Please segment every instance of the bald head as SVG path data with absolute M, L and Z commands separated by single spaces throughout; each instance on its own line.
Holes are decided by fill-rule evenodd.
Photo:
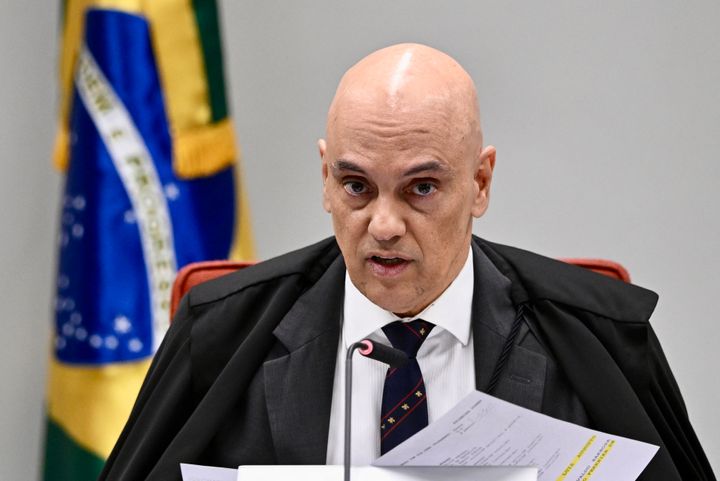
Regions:
M 340 124 L 364 116 L 377 116 L 386 119 L 428 118 L 434 116 L 442 118 L 451 128 L 447 134 L 452 135 L 456 141 L 470 141 L 477 147 L 481 147 L 482 139 L 476 90 L 473 81 L 464 69 L 450 56 L 428 46 L 408 43 L 395 45 L 373 52 L 349 69 L 341 80 L 328 113 L 327 136 L 331 141 Z

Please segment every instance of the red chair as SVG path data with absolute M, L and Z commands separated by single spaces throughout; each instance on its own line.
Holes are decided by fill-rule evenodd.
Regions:
M 193 287 L 201 283 L 241 269 L 254 264 L 254 262 L 244 261 L 218 260 L 214 261 L 202 261 L 189 264 L 185 266 L 178 272 L 172 288 L 171 296 L 170 319 L 172 320 L 183 296 Z
M 224 275 L 254 264 L 255 262 L 220 260 L 218 261 L 204 261 L 188 264 L 179 271 L 175 280 L 172 291 L 170 316 L 172 320 L 182 297 L 195 285 Z M 630 282 L 630 276 L 626 269 L 620 264 L 613 261 L 601 259 L 569 258 L 562 258 L 561 260 L 625 282 Z
M 574 265 L 588 269 L 615 279 L 621 280 L 627 283 L 630 283 L 630 276 L 627 270 L 620 264 L 611 260 L 583 258 L 561 258 L 560 260 Z

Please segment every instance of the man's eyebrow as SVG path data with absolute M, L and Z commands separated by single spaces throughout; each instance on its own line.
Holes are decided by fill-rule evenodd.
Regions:
M 404 172 L 403 175 L 405 177 L 414 175 L 425 172 L 430 172 L 447 171 L 448 167 L 444 164 L 436 160 L 429 160 L 431 161 L 424 162 L 418 165 L 412 167 Z
M 359 166 L 353 162 L 342 159 L 339 159 L 332 164 L 332 169 L 336 171 L 343 170 L 347 170 L 360 173 L 365 175 L 367 173 Z
M 444 164 L 436 160 L 430 160 L 412 167 L 403 172 L 404 177 L 412 176 L 420 173 L 429 172 L 447 171 L 448 167 Z M 361 167 L 353 162 L 342 159 L 337 159 L 331 166 L 334 171 L 348 170 L 351 171 L 366 175 L 365 170 Z

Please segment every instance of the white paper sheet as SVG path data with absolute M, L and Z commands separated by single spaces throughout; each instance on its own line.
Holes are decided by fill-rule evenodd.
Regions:
M 438 467 L 383 467 L 364 466 L 351 468 L 351 481 L 537 481 L 537 470 L 533 468 L 520 468 Z M 276 481 L 281 480 L 304 481 L 341 481 L 343 477 L 343 466 L 240 466 L 238 470 L 237 481 Z
M 228 468 L 205 466 L 192 464 L 180 463 L 181 473 L 183 481 L 236 481 L 237 477 L 237 470 Z
M 372 464 L 380 466 L 535 466 L 539 468 L 538 481 L 635 481 L 658 450 L 657 446 L 589 429 L 549 417 L 476 391 L 465 398 L 443 417 L 377 460 Z

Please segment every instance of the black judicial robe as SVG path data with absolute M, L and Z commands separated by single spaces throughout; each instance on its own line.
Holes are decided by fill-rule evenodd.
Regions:
M 334 237 L 316 244 L 193 288 L 184 300 L 155 358 L 127 423 L 99 479 L 104 480 L 180 480 L 179 462 L 233 466 L 241 464 L 324 464 L 343 291 L 344 265 Z M 550 353 L 586 410 L 591 428 L 659 445 L 660 450 L 639 479 L 643 481 L 716 480 L 690 423 L 684 402 L 658 341 L 648 321 L 657 301 L 656 293 L 525 251 L 474 238 L 473 242 L 512 283 L 512 303 L 525 306 L 525 324 Z M 303 329 L 285 332 L 281 321 L 291 313 Z M 293 371 L 292 356 L 302 356 L 302 373 Z M 287 382 L 276 385 L 265 380 L 283 375 Z M 265 403 L 272 399 L 280 409 L 270 410 Z M 318 383 L 294 382 L 294 378 L 308 378 Z M 536 409 L 548 413 L 544 400 Z

